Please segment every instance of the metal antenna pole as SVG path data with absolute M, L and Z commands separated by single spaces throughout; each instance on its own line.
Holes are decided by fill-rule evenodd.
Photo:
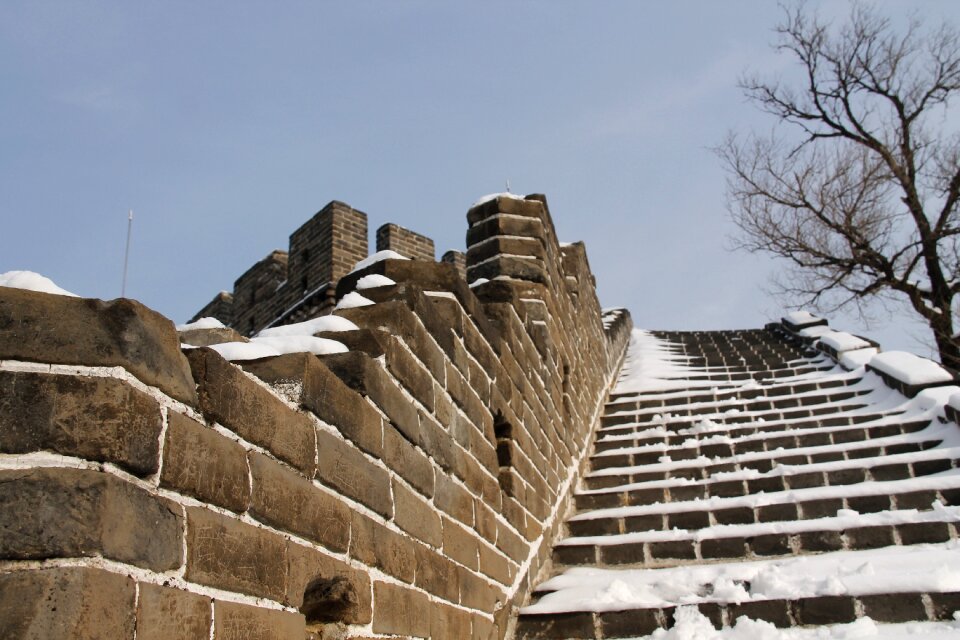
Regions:
M 511 188 L 509 179 L 507 179 L 506 182 L 506 191 L 507 193 L 511 193 Z
M 123 271 L 123 275 L 121 297 L 126 297 L 125 294 L 127 279 L 127 274 L 132 227 L 133 215 L 133 211 L 129 209 L 128 220 L 128 225 L 124 260 Z

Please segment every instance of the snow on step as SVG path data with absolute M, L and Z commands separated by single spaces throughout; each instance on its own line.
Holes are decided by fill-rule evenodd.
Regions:
M 627 638 L 657 632 L 656 638 L 784 637 L 773 627 L 846 623 L 854 634 L 869 628 L 882 636 L 885 623 L 916 621 L 918 632 L 960 631 L 960 624 L 937 623 L 960 609 L 960 430 L 949 418 L 960 414 L 960 389 L 939 365 L 904 353 L 879 354 L 867 340 L 828 329 L 825 320 L 797 313 L 767 330 L 726 332 L 635 332 L 616 389 L 611 393 L 592 454 L 563 537 L 553 547 L 555 574 L 537 587 L 533 602 L 521 610 L 516 638 Z M 851 367 L 850 352 L 863 355 Z

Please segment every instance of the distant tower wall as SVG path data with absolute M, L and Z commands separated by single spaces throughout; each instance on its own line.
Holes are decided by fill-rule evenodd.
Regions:
M 282 303 L 279 289 L 287 276 L 288 253 L 278 250 L 265 257 L 237 279 L 234 285 L 234 316 L 232 320 L 232 326 L 241 332 L 251 333 L 271 320 Z
M 378 228 L 376 234 L 376 251 L 391 250 L 409 258 L 419 260 L 435 261 L 435 247 L 432 239 L 408 229 L 392 223 L 387 223 Z
M 190 320 L 192 322 L 205 317 L 211 317 L 215 318 L 227 326 L 231 326 L 233 322 L 233 295 L 229 292 L 225 291 L 221 291 Z
M 443 254 L 440 261 L 444 263 L 451 264 L 457 269 L 457 273 L 462 279 L 466 280 L 466 255 L 462 252 L 453 250 L 449 250 Z
M 366 257 L 368 253 L 367 228 L 367 215 L 339 201 L 332 201 L 290 236 L 290 270 L 288 282 L 296 290 L 305 293 L 325 283 L 333 284 L 352 269 L 355 264 Z

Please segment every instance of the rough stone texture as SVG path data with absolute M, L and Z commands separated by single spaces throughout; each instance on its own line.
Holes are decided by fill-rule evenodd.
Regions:
M 317 429 L 318 462 L 316 477 L 326 485 L 361 503 L 385 517 L 392 517 L 393 509 L 389 475 L 386 470 L 378 466 L 364 456 L 362 452 L 323 430 Z
M 342 561 L 320 552 L 291 542 L 288 546 L 289 558 L 287 604 L 301 610 L 309 623 L 324 622 L 341 622 L 349 624 L 369 624 L 372 616 L 372 607 L 370 578 L 365 571 L 354 569 Z
M 0 287 L 0 360 L 8 359 L 50 363 L 93 366 L 120 366 L 148 385 L 157 387 L 172 397 L 191 404 L 197 399 L 186 361 L 181 353 L 177 334 L 171 321 L 134 300 L 120 299 L 106 302 L 94 299 L 85 299 Z
M 64 557 L 86 557 L 99 555 L 156 571 L 164 571 L 181 566 L 182 519 L 179 507 L 111 475 L 97 471 L 54 468 L 0 471 L 0 557 L 25 560 Z
M 250 362 L 243 363 L 244 368 L 269 384 L 282 385 L 287 396 L 297 403 L 337 429 L 364 451 L 378 457 L 382 454 L 383 440 L 383 430 L 382 419 L 373 407 L 369 406 L 357 392 L 348 387 L 313 354 L 292 354 Z
M 97 569 L 72 567 L 68 568 L 49 568 L 0 574 L 0 637 L 21 640 L 45 640 L 67 638 L 74 640 L 104 640 L 133 639 L 135 616 L 134 610 L 135 586 L 131 578 Z
M 223 328 L 213 328 L 195 329 L 184 331 L 178 331 L 181 343 L 198 347 L 208 346 L 230 342 L 248 342 L 249 340 L 235 330 L 228 327 Z
M 42 450 L 104 462 L 112 462 L 138 476 L 147 476 L 157 471 L 159 459 L 159 437 L 162 427 L 162 419 L 159 406 L 154 399 L 117 379 L 2 371 L 0 375 L 0 452 L 16 454 Z
M 213 640 L 300 640 L 306 634 L 304 617 L 299 614 L 250 606 L 231 602 L 215 601 L 214 607 L 215 630 Z
M 181 414 L 171 411 L 168 415 L 168 424 L 164 448 L 164 462 L 160 477 L 161 486 L 173 489 L 203 501 L 238 512 L 245 512 L 250 502 L 249 476 L 246 453 L 241 445 Z
M 233 431 L 243 438 L 268 450 L 276 456 L 307 474 L 312 475 L 315 463 L 314 425 L 307 417 L 290 409 L 268 391 L 246 377 L 241 370 L 229 363 L 213 350 L 205 348 L 187 350 L 193 373 L 198 385 L 200 409 L 205 416 Z
M 211 602 L 209 598 L 178 589 L 151 584 L 140 583 L 137 610 L 137 640 L 167 640 L 174 638 L 185 640 L 209 640 L 211 624 Z
M 222 589 L 264 597 L 280 602 L 286 596 L 287 560 L 286 541 L 276 534 L 202 508 L 187 508 L 187 545 L 186 580 Z
M 294 471 L 258 453 L 251 453 L 250 460 L 253 487 L 251 515 L 261 521 L 282 530 L 286 530 L 340 552 L 346 551 L 350 537 L 350 510 L 342 501 L 317 487 Z
M 381 582 L 374 582 L 374 604 L 373 629 L 375 633 L 395 634 L 425 638 L 430 636 L 430 616 L 425 614 L 430 608 L 429 600 L 421 593 L 404 587 Z

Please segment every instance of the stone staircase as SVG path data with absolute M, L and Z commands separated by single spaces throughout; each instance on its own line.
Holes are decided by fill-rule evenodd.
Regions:
M 879 376 L 861 367 L 848 372 L 801 337 L 779 326 L 754 331 L 666 332 L 635 334 L 620 382 L 608 400 L 587 472 L 575 497 L 576 513 L 566 521 L 566 536 L 553 547 L 552 577 L 538 586 L 532 602 L 520 612 L 516 638 L 621 638 L 642 636 L 673 626 L 678 606 L 694 607 L 719 629 L 744 616 L 780 627 L 848 623 L 866 615 L 878 622 L 949 620 L 960 607 L 960 584 L 911 578 L 908 567 L 958 555 L 957 524 L 960 517 L 960 434 L 943 399 L 960 389 L 940 386 L 910 399 L 885 385 Z M 904 580 L 889 580 L 885 567 L 904 562 Z M 875 577 L 849 576 L 851 565 Z M 785 588 L 770 576 L 784 576 Z

